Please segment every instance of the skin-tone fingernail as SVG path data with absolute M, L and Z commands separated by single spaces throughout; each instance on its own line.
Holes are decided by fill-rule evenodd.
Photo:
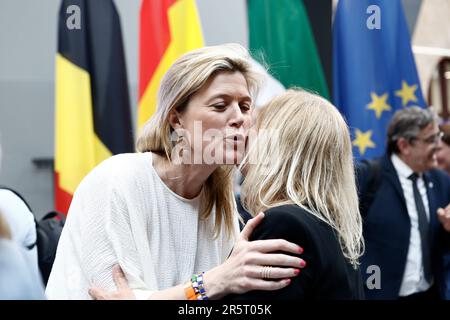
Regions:
M 304 250 L 302 249 L 304 248 L 298 247 L 298 253 L 302 254 Z
M 303 259 L 300 263 L 300 267 L 303 268 L 306 266 L 306 263 Z
M 295 277 L 296 276 L 300 273 L 300 269 L 295 269 L 294 272 Z
M 288 285 L 289 283 L 290 285 L 291 279 L 285 279 L 285 281 Z

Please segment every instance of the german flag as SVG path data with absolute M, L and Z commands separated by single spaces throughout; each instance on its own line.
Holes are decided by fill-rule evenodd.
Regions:
M 99 163 L 114 154 L 133 151 L 133 135 L 131 123 L 128 87 L 119 16 L 113 2 L 109 0 L 63 0 L 59 12 L 58 49 L 56 56 L 56 66 L 55 147 L 55 202 L 56 210 L 67 213 L 74 191 L 84 176 Z
M 140 20 L 140 35 L 139 90 L 138 129 L 140 129 L 156 110 L 156 104 L 157 92 L 161 80 L 164 74 L 178 57 L 187 52 L 200 47 L 204 45 L 200 21 L 195 0 L 143 0 L 141 5 Z

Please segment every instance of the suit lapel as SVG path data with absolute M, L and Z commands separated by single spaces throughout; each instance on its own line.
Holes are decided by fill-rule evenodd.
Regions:
M 408 212 L 407 214 L 406 202 L 399 178 L 394 166 L 393 165 L 388 154 L 383 159 L 383 174 L 386 179 L 393 187 L 395 191 L 400 198 L 402 203 L 405 210 L 406 215 L 409 217 Z

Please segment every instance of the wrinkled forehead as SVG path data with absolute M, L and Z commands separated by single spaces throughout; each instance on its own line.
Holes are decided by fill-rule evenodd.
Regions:
M 237 71 L 219 71 L 210 76 L 210 77 L 202 87 L 198 90 L 194 96 L 203 96 L 206 98 L 225 96 L 234 97 L 241 99 L 246 98 L 251 99 L 248 83 L 245 77 L 241 72 Z

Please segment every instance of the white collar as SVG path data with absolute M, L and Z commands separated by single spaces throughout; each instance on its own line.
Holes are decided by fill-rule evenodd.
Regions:
M 396 170 L 399 177 L 408 178 L 415 172 L 400 158 L 400 157 L 395 154 L 391 154 L 391 160 Z M 422 177 L 422 173 L 418 173 L 420 178 Z

